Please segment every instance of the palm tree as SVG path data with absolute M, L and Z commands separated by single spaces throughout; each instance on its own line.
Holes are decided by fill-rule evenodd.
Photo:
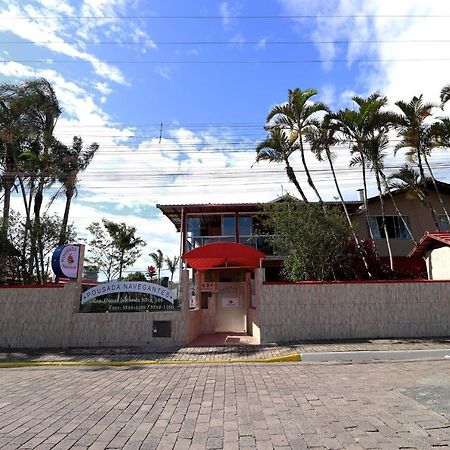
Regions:
M 37 170 L 37 184 L 34 199 L 34 204 L 33 211 L 34 215 L 32 236 L 33 238 L 33 244 L 37 240 L 38 245 L 32 245 L 32 253 L 40 256 L 40 263 L 41 267 L 37 267 L 38 275 L 38 281 L 41 283 L 39 271 L 43 274 L 44 268 L 43 247 L 41 229 L 41 209 L 43 202 L 43 198 L 44 188 L 49 186 L 55 181 L 54 170 L 54 159 L 52 153 L 52 149 L 56 141 L 53 134 L 58 118 L 62 111 L 55 93 L 50 83 L 46 80 L 42 78 L 24 83 L 21 87 L 21 95 L 29 99 L 29 109 L 27 116 L 31 130 L 33 130 L 35 147 L 37 151 L 34 155 L 34 163 Z
M 119 252 L 119 274 L 118 279 L 122 280 L 122 274 L 125 262 L 125 257 L 126 253 L 140 246 L 144 246 L 145 242 L 140 238 L 135 236 L 136 228 L 131 226 L 128 226 L 124 223 L 117 223 L 103 219 L 103 223 L 111 238 L 115 247 L 116 247 Z
M 396 151 L 403 148 L 407 149 L 406 155 L 409 160 L 417 163 L 421 179 L 421 183 L 425 183 L 426 178 L 424 167 L 424 163 L 427 168 L 435 191 L 440 204 L 449 224 L 450 222 L 450 216 L 445 206 L 432 170 L 428 158 L 434 145 L 437 129 L 435 125 L 425 123 L 426 119 L 432 115 L 432 109 L 437 106 L 429 102 L 423 102 L 423 95 L 418 96 L 414 96 L 409 103 L 402 101 L 395 102 L 402 114 L 396 115 L 396 124 L 401 140 L 396 147 Z M 439 227 L 438 219 L 432 210 L 434 220 L 437 227 Z M 428 193 L 425 189 L 426 200 L 431 204 Z
M 328 107 L 324 104 L 320 102 L 313 103 L 309 100 L 318 92 L 313 89 L 302 90 L 298 88 L 294 90 L 288 90 L 288 99 L 287 103 L 274 106 L 268 115 L 266 128 L 271 129 L 272 127 L 286 129 L 290 131 L 289 140 L 292 143 L 296 143 L 300 152 L 302 162 L 309 185 L 313 190 L 322 205 L 323 201 L 312 179 L 305 157 L 305 152 L 303 138 L 304 133 L 313 127 L 317 126 L 316 119 L 317 113 L 328 112 Z
M 164 264 L 164 257 L 163 253 L 159 248 L 157 251 L 149 254 L 149 255 L 152 259 L 158 272 L 158 279 L 159 283 L 161 282 L 161 278 L 160 274 Z
M 365 150 L 368 137 L 372 136 L 376 130 L 387 126 L 392 119 L 391 114 L 380 111 L 386 105 L 387 99 L 378 93 L 375 93 L 366 98 L 358 96 L 352 97 L 358 108 L 357 110 L 348 109 L 342 110 L 330 115 L 336 122 L 341 132 L 350 144 L 352 154 L 357 154 L 358 158 L 354 161 L 361 165 L 362 173 L 364 200 L 364 206 L 366 221 L 371 239 L 374 241 L 374 236 L 369 215 L 367 200 L 368 196 L 367 189 L 367 177 L 366 172 L 367 164 Z
M 365 155 L 372 171 L 374 171 L 380 204 L 382 222 L 382 226 L 384 233 L 389 256 L 390 266 L 391 270 L 394 270 L 392 252 L 390 243 L 390 239 L 386 224 L 386 220 L 384 199 L 384 195 L 381 181 L 384 176 L 383 172 L 384 166 L 385 149 L 387 148 L 389 142 L 385 132 L 381 131 L 371 136 L 365 143 Z M 361 163 L 360 159 L 360 155 L 358 155 L 351 160 L 351 165 Z M 406 226 L 406 221 L 404 221 L 404 222 Z
M 44 188 L 49 182 L 48 173 L 51 169 L 49 150 L 53 142 L 53 132 L 56 121 L 61 111 L 56 96 L 50 83 L 44 79 L 36 79 L 20 84 L 3 83 L 0 87 L 0 134 L 4 150 L 2 154 L 3 166 L 2 186 L 4 190 L 4 199 L 2 233 L 2 238 L 6 238 L 9 221 L 10 197 L 14 182 L 18 177 L 27 216 L 27 230 L 31 230 L 31 209 L 32 195 L 34 195 L 34 213 L 30 265 L 35 262 L 39 283 L 44 269 L 42 242 L 40 234 L 40 210 L 42 205 Z M 23 153 L 33 154 L 32 168 L 38 171 L 38 175 L 31 174 L 33 181 L 29 201 L 27 201 L 23 179 L 19 172 L 19 156 Z M 42 259 L 38 264 L 38 253 Z M 35 247 L 38 240 L 39 250 Z
M 356 248 L 361 256 L 369 277 L 371 276 L 367 260 L 361 247 L 358 238 L 355 233 L 348 209 L 338 182 L 334 168 L 333 161 L 334 157 L 331 148 L 339 143 L 339 139 L 335 136 L 338 130 L 338 127 L 336 123 L 332 121 L 331 117 L 328 114 L 317 127 L 311 128 L 305 133 L 305 137 L 310 146 L 311 150 L 319 161 L 323 160 L 324 153 L 330 167 L 336 189 L 347 221 L 350 227 Z
M 72 198 L 77 195 L 77 191 L 76 187 L 78 179 L 78 174 L 87 168 L 99 147 L 96 143 L 91 144 L 86 150 L 83 146 L 82 138 L 75 136 L 71 147 L 61 145 L 56 148 L 58 170 L 58 179 L 61 183 L 61 187 L 65 194 L 66 200 L 65 208 L 61 227 L 58 245 L 66 244 L 67 239 L 67 228 Z M 62 191 L 59 189 L 56 196 Z
M 23 137 L 26 133 L 26 118 L 28 107 L 26 100 L 19 94 L 20 86 L 16 84 L 8 83 L 2 83 L 0 86 L 0 126 L 1 160 L 2 172 L 0 182 L 1 187 L 3 191 L 3 206 L 2 225 L 0 238 L 4 242 L 6 242 L 9 223 L 11 191 L 17 176 L 17 157 L 20 152 L 20 147 Z
M 440 95 L 441 105 L 442 109 L 446 103 L 450 100 L 450 84 L 447 85 L 442 88 Z
M 173 281 L 173 277 L 176 270 L 177 270 L 180 258 L 178 256 L 174 256 L 172 260 L 168 257 L 165 258 L 165 261 L 167 268 L 169 271 L 171 275 L 170 282 L 172 287 Z
M 413 198 L 416 197 L 422 204 L 425 208 L 429 209 L 432 215 L 433 219 L 437 218 L 438 214 L 434 209 L 427 195 L 426 189 L 421 180 L 420 174 L 412 167 L 406 164 L 396 172 L 391 175 L 388 180 L 389 184 L 392 188 L 404 190 L 408 196 Z M 434 224 L 438 227 L 438 224 Z
M 273 128 L 269 130 L 269 136 L 257 146 L 256 150 L 257 154 L 256 161 L 266 160 L 270 162 L 284 162 L 286 173 L 289 179 L 296 187 L 303 201 L 307 203 L 308 201 L 296 177 L 294 170 L 290 164 L 289 159 L 293 152 L 299 149 L 299 146 L 295 143 L 291 143 L 284 130 L 277 128 Z

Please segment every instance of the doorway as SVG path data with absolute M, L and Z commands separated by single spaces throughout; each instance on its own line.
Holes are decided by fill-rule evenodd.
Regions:
M 245 294 L 245 283 L 239 282 L 240 283 L 219 283 L 216 299 L 216 333 L 230 332 L 233 333 L 247 333 L 247 321 L 246 312 L 247 308 Z

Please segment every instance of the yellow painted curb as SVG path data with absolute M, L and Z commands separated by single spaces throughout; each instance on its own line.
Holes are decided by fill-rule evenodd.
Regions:
M 267 363 L 290 362 L 298 362 L 302 360 L 301 355 L 298 353 L 287 355 L 268 358 L 250 358 L 234 359 L 212 360 L 147 360 L 125 361 L 36 361 L 6 362 L 0 363 L 0 368 L 12 368 L 35 367 L 62 366 L 117 366 L 115 367 L 128 366 L 155 365 L 188 364 L 213 364 L 236 363 Z

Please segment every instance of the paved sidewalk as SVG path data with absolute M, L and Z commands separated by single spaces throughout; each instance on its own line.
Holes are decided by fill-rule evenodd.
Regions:
M 304 364 L 290 363 L 271 365 L 256 364 L 131 367 L 35 368 L 0 369 L 0 449 L 5 450 L 33 449 L 38 450 L 100 450 L 109 449 L 140 450 L 285 449 L 425 449 L 450 447 L 450 406 L 441 400 L 450 398 L 450 360 L 356 364 Z
M 336 352 L 369 351 L 388 351 L 450 349 L 450 338 L 435 338 L 433 339 L 391 339 L 331 342 L 332 343 L 320 342 L 315 343 L 307 342 L 298 342 L 289 344 L 221 346 L 191 346 L 171 348 L 157 350 L 146 347 L 83 348 L 76 348 L 64 350 L 39 349 L 13 350 L 0 350 L 0 363 L 13 362 L 51 361 L 56 362 L 104 362 L 111 361 L 115 362 L 152 361 L 168 362 L 173 361 L 216 361 L 254 359 L 269 359 L 297 353 Z

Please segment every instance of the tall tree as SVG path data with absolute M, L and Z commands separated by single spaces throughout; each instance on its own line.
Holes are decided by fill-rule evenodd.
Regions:
M 336 134 L 339 128 L 337 125 L 328 114 L 318 125 L 317 127 L 311 128 L 305 133 L 305 137 L 310 146 L 311 150 L 319 161 L 324 160 L 324 154 L 329 165 L 340 201 L 343 210 L 357 250 L 362 258 L 365 267 L 370 278 L 371 275 L 366 257 L 361 246 L 358 238 L 355 233 L 348 209 L 338 182 L 333 163 L 334 155 L 332 151 L 332 147 L 338 144 L 339 140 Z
M 257 154 L 256 161 L 266 160 L 270 162 L 284 162 L 286 173 L 289 179 L 295 186 L 304 202 L 309 202 L 296 177 L 294 170 L 290 164 L 289 159 L 293 152 L 299 149 L 298 144 L 291 142 L 283 129 L 277 128 L 273 128 L 269 130 L 269 136 L 263 141 L 259 143 L 256 149 Z
M 135 236 L 136 228 L 131 226 L 128 226 L 124 223 L 117 223 L 103 219 L 103 223 L 105 228 L 111 237 L 114 245 L 118 251 L 119 255 L 119 271 L 118 275 L 120 281 L 122 278 L 122 273 L 124 266 L 131 264 L 126 260 L 127 254 L 129 259 L 130 252 L 134 251 L 145 245 L 145 242 L 140 238 Z
M 57 191 L 57 195 L 63 191 L 66 198 L 65 208 L 59 238 L 59 245 L 67 243 L 67 227 L 72 198 L 77 195 L 77 190 L 78 174 L 87 168 L 99 147 L 97 143 L 92 143 L 88 148 L 84 148 L 82 138 L 75 136 L 71 147 L 60 145 L 56 147 L 55 151 L 57 158 L 57 177 L 62 189 Z
M 135 236 L 136 229 L 123 223 L 115 223 L 102 218 L 102 223 L 96 222 L 91 223 L 87 229 L 91 233 L 91 237 L 87 240 L 88 250 L 88 256 L 85 261 L 99 268 L 99 271 L 105 274 L 108 281 L 116 277 L 121 278 L 124 269 L 134 264 L 141 254 L 141 248 L 146 245 L 141 239 Z
M 432 123 L 427 122 L 427 119 L 431 117 L 433 108 L 437 106 L 432 103 L 423 101 L 423 95 L 415 96 L 407 103 L 403 101 L 395 102 L 401 113 L 396 116 L 396 125 L 401 141 L 396 145 L 396 150 L 405 148 L 407 152 L 406 155 L 409 160 L 417 164 L 421 178 L 421 183 L 425 184 L 427 177 L 425 173 L 424 165 L 426 166 L 439 202 L 449 224 L 450 222 L 450 216 L 445 206 L 432 170 L 428 158 L 433 146 L 434 135 Z M 431 210 L 436 227 L 439 228 L 439 220 L 431 208 Z M 427 201 L 431 204 L 428 193 L 425 189 Z
M 358 162 L 362 170 L 362 175 L 364 199 L 364 209 L 368 228 L 371 240 L 374 240 L 374 236 L 370 221 L 367 200 L 368 196 L 367 187 L 367 162 L 365 154 L 367 139 L 371 137 L 376 130 L 390 122 L 392 118 L 390 114 L 381 111 L 386 104 L 388 100 L 377 92 L 366 98 L 358 96 L 352 98 L 358 109 L 344 109 L 330 115 L 337 121 L 340 131 L 342 132 L 350 146 L 352 154 L 358 154 Z
M 165 258 L 165 260 L 166 266 L 169 271 L 171 275 L 170 282 L 172 286 L 173 283 L 173 277 L 178 267 L 179 261 L 180 260 L 179 256 L 174 256 L 172 259 L 168 257 Z
M 49 149 L 54 141 L 53 134 L 55 124 L 61 112 L 58 101 L 52 87 L 48 81 L 41 78 L 18 84 L 5 83 L 0 86 L 0 123 L 1 139 L 3 144 L 3 170 L 2 183 L 5 193 L 2 234 L 4 239 L 8 227 L 11 189 L 19 174 L 18 158 L 23 152 L 23 144 L 27 145 L 26 153 L 33 159 L 32 166 L 38 172 L 31 175 L 33 179 L 33 187 L 29 193 L 34 195 L 34 214 L 32 236 L 39 241 L 40 214 L 43 198 L 43 191 L 49 180 L 48 175 L 52 167 Z M 42 282 L 40 274 L 44 271 L 42 249 L 42 242 L 38 242 L 38 247 L 32 240 L 32 253 L 29 264 L 36 264 L 39 282 Z M 23 179 L 19 176 L 19 181 L 23 196 L 27 215 L 27 226 L 31 226 L 31 199 L 27 202 L 24 188 Z M 38 264 L 38 254 L 40 255 L 41 265 Z
M 298 88 L 294 90 L 288 90 L 288 99 L 286 103 L 274 106 L 268 114 L 266 128 L 270 129 L 274 127 L 289 130 L 289 140 L 292 144 L 296 143 L 299 151 L 309 186 L 312 188 L 321 204 L 323 203 L 322 199 L 312 179 L 306 160 L 303 136 L 310 129 L 317 126 L 316 120 L 318 113 L 328 112 L 328 108 L 324 103 L 318 102 L 313 103 L 310 99 L 318 93 L 313 89 L 302 90 Z
M 159 249 L 155 252 L 153 252 L 148 255 L 152 258 L 158 273 L 158 281 L 160 284 L 161 280 L 161 269 L 163 268 L 164 262 L 164 257 L 163 252 Z

